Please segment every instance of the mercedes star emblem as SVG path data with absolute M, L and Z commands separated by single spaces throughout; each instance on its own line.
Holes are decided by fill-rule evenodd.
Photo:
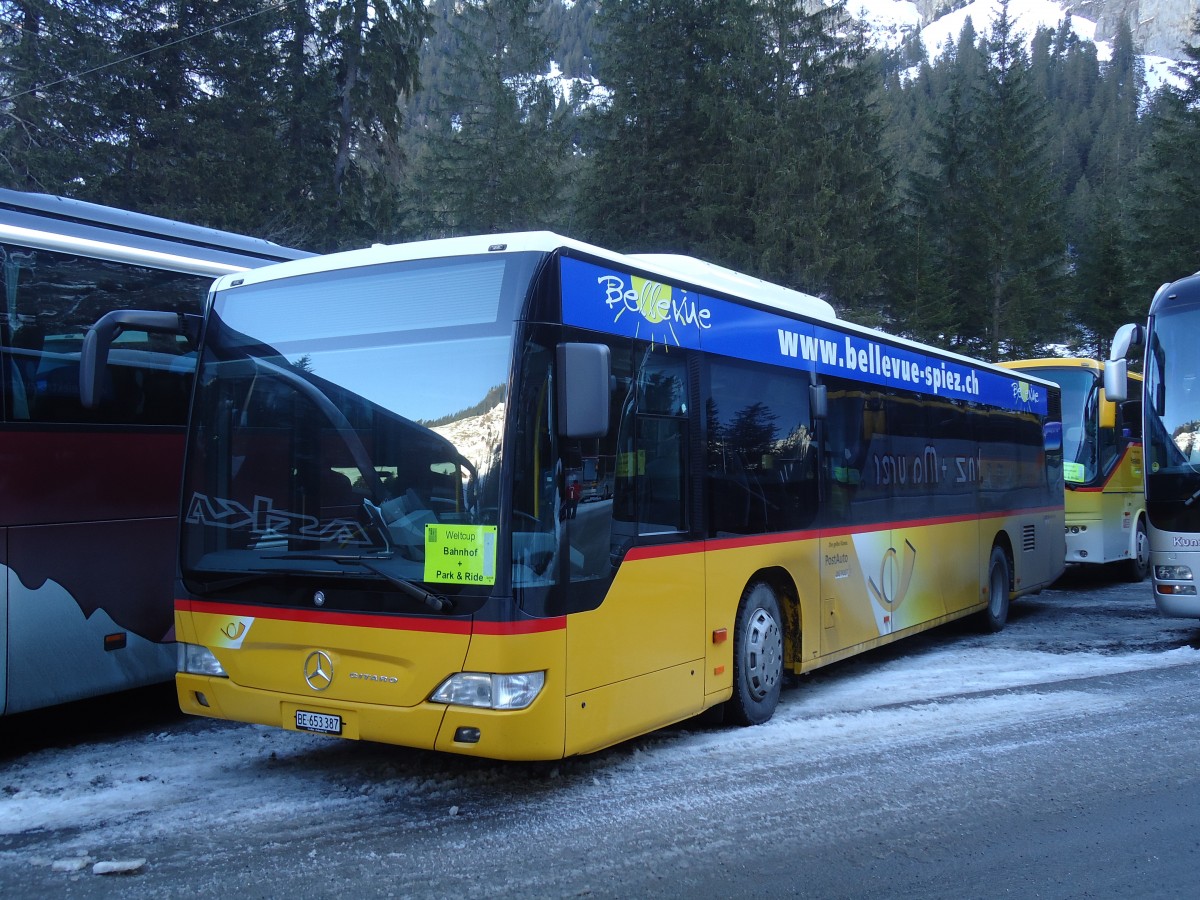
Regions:
M 318 650 L 309 654 L 305 661 L 304 668 L 304 677 L 310 688 L 316 691 L 323 691 L 329 687 L 333 679 L 334 671 L 331 657 L 324 651 Z

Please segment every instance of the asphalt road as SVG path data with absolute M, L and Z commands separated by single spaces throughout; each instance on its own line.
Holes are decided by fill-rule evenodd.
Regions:
M 180 717 L 160 690 L 0 722 L 0 896 L 163 897 L 709 897 L 1192 897 L 1200 867 L 1200 623 L 1157 617 L 1147 585 L 1127 585 L 1073 572 L 1056 588 L 1017 604 L 1005 632 L 984 636 L 954 625 L 819 671 L 788 689 L 773 722 L 750 730 L 685 724 L 586 758 L 536 766 L 492 763 Z M 129 875 L 94 875 L 96 863 L 141 862 Z

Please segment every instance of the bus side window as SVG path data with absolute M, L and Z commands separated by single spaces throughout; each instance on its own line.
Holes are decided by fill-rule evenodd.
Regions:
M 684 355 L 679 351 L 672 353 L 662 348 L 637 345 L 633 351 L 642 355 L 621 410 L 617 452 L 614 507 L 614 518 L 637 524 L 638 534 L 660 534 L 686 531 L 688 526 L 686 461 L 688 440 L 687 371 Z
M 787 370 L 729 360 L 714 360 L 710 367 L 709 395 L 705 410 L 708 458 L 707 492 L 710 511 L 709 535 L 769 533 L 808 527 L 816 517 L 818 487 L 815 442 L 806 377 Z
M 84 409 L 79 397 L 79 360 L 85 332 L 96 320 L 116 306 L 198 313 L 202 304 L 204 280 L 197 276 L 47 251 L 23 254 L 0 249 L 9 307 L 4 327 L 5 352 L 6 412 L 10 419 L 51 424 L 159 425 L 183 426 L 186 416 L 195 364 L 194 353 L 185 338 L 132 331 L 122 333 L 111 348 L 98 409 Z M 119 298 L 113 291 L 120 284 Z
M 1118 412 L 1118 422 L 1123 438 L 1127 441 L 1141 442 L 1142 438 L 1142 403 L 1140 397 L 1140 386 L 1131 382 L 1129 396 L 1139 398 L 1129 400 L 1119 405 Z
M 829 522 L 841 524 L 874 520 L 881 515 L 880 508 L 888 503 L 889 490 L 880 485 L 873 463 L 888 447 L 885 409 L 882 394 L 836 377 L 826 378 L 829 389 L 829 411 L 825 427 L 825 463 L 829 489 Z

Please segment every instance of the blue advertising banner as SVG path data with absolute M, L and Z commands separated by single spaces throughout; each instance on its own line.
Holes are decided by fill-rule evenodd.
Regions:
M 1047 414 L 1048 402 L 1044 388 L 1010 376 L 831 327 L 789 318 L 768 311 L 744 306 L 572 258 L 561 258 L 563 323 L 662 345 L 699 350 L 816 373 L 846 377 L 881 386 L 988 404 L 996 407 Z

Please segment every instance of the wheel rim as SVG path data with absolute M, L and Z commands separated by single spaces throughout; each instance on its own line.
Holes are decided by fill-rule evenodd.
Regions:
M 1143 526 L 1139 522 L 1139 526 L 1136 535 L 1136 545 L 1135 550 L 1137 567 L 1140 572 L 1145 572 L 1149 566 L 1148 536 Z
M 747 689 L 754 701 L 760 701 L 771 692 L 780 679 L 782 670 L 782 634 L 778 623 L 768 611 L 760 607 L 756 609 L 750 617 L 744 649 L 744 657 Z

